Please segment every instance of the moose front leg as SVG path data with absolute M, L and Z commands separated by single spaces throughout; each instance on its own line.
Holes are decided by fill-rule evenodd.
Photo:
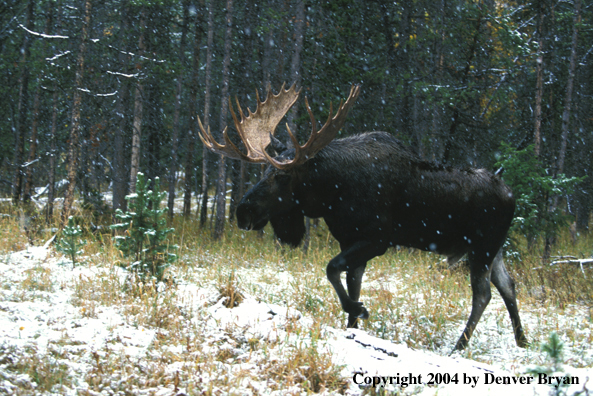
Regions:
M 349 296 L 353 301 L 358 302 L 360 297 L 361 285 L 363 275 L 366 268 L 366 263 L 352 270 L 347 271 L 346 281 L 348 293 Z M 358 328 L 358 321 L 359 317 L 355 315 L 349 314 L 348 321 L 347 328 Z M 361 317 L 360 318 L 364 319 L 368 319 L 368 312 L 366 312 L 366 317 Z
M 327 277 L 334 288 L 337 294 L 344 311 L 349 314 L 348 327 L 355 327 L 357 318 L 368 319 L 369 313 L 359 300 L 362 276 L 368 260 L 385 253 L 386 248 L 366 241 L 361 241 L 345 249 L 337 256 L 330 261 L 326 269 Z M 348 272 L 347 282 L 350 295 L 345 290 L 340 277 L 341 273 Z

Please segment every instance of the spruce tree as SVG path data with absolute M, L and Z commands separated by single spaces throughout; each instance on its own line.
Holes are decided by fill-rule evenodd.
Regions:
M 166 227 L 166 208 L 161 208 L 160 203 L 166 194 L 160 191 L 160 181 L 158 177 L 154 179 L 154 189 L 149 188 L 151 181 L 147 181 L 143 173 L 137 173 L 136 193 L 127 196 L 129 210 L 124 213 L 121 209 L 116 210 L 115 216 L 120 222 L 111 226 L 112 229 L 124 231 L 123 233 L 114 237 L 117 248 L 123 253 L 125 257 L 129 257 L 133 260 L 127 268 L 138 275 L 141 280 L 153 278 L 161 282 L 166 268 L 177 259 L 177 255 L 168 251 L 175 250 L 177 246 L 168 244 L 165 237 L 175 229 Z
M 73 216 L 69 216 L 67 224 L 62 231 L 61 236 L 56 246 L 57 250 L 71 257 L 73 268 L 76 266 L 76 256 L 82 253 L 82 248 L 87 242 L 81 238 L 83 232 L 80 226 L 75 224 Z

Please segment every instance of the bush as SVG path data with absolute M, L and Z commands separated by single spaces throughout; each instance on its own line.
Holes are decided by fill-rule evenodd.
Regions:
M 528 244 L 531 248 L 540 237 L 551 238 L 555 237 L 562 227 L 566 226 L 571 216 L 567 215 L 556 203 L 558 199 L 571 193 L 577 184 L 585 178 L 572 177 L 568 178 L 563 174 L 553 176 L 541 163 L 534 153 L 533 144 L 522 150 L 518 150 L 503 142 L 501 150 L 502 154 L 497 166 L 504 168 L 504 180 L 512 189 L 516 199 L 516 208 L 515 215 L 510 232 L 524 235 L 528 239 Z
M 165 238 L 175 229 L 166 227 L 165 209 L 160 209 L 160 203 L 166 193 L 160 192 L 160 181 L 158 177 L 154 179 L 154 188 L 149 190 L 150 180 L 146 181 L 143 173 L 137 173 L 137 193 L 126 196 L 130 210 L 124 213 L 119 208 L 115 213 L 115 217 L 121 222 L 110 227 L 115 230 L 123 231 L 123 233 L 114 237 L 117 248 L 127 257 L 131 257 L 133 261 L 126 268 L 136 273 L 143 281 L 153 277 L 158 281 L 162 280 L 166 268 L 177 259 L 177 255 L 168 251 L 178 248 L 174 245 L 169 245 Z
M 61 236 L 56 245 L 57 250 L 71 257 L 73 268 L 76 266 L 76 256 L 82 253 L 82 248 L 86 243 L 86 241 L 80 238 L 83 232 L 80 226 L 75 224 L 73 216 L 69 216 L 68 223 L 61 232 Z

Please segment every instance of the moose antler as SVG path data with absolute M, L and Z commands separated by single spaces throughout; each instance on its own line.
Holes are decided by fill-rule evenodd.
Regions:
M 346 116 L 356 100 L 360 92 L 360 84 L 352 87 L 350 93 L 345 103 L 341 101 L 337 112 L 332 119 L 333 107 L 330 102 L 330 110 L 327 121 L 318 132 L 316 121 L 308 102 L 307 98 L 305 98 L 305 103 L 311 120 L 312 128 L 311 134 L 307 143 L 303 146 L 300 145 L 287 124 L 287 130 L 295 150 L 295 154 L 294 159 L 283 162 L 278 161 L 270 156 L 264 151 L 264 154 L 269 162 L 275 167 L 279 169 L 287 169 L 294 166 L 299 165 L 314 157 L 317 153 L 333 140 L 345 122 Z
M 332 119 L 333 109 L 330 103 L 330 113 L 324 126 L 318 132 L 315 118 L 306 99 L 306 105 L 312 124 L 312 132 L 308 142 L 301 147 L 287 124 L 287 129 L 295 150 L 295 158 L 287 161 L 278 161 L 267 154 L 265 149 L 270 143 L 278 124 L 298 98 L 300 91 L 296 91 L 295 84 L 285 91 L 283 83 L 279 93 L 275 96 L 268 87 L 266 100 L 262 103 L 257 93 L 257 107 L 254 114 L 249 110 L 249 114 L 246 118 L 237 99 L 237 104 L 240 114 L 240 120 L 236 117 L 229 99 L 230 110 L 236 129 L 247 150 L 246 154 L 239 150 L 233 142 L 228 138 L 227 127 L 223 132 L 224 144 L 220 144 L 211 136 L 210 129 L 206 132 L 198 116 L 200 131 L 199 135 L 204 145 L 214 152 L 232 158 L 254 163 L 269 163 L 278 169 L 286 169 L 304 163 L 334 139 L 338 132 L 345 122 L 346 115 L 360 93 L 360 86 L 355 86 L 351 88 L 350 94 L 345 103 L 341 102 L 337 112 Z
M 234 121 L 235 127 L 247 150 L 246 154 L 240 151 L 228 136 L 226 127 L 223 132 L 224 145 L 218 143 L 212 136 L 209 129 L 205 131 L 200 119 L 198 118 L 201 131 L 199 135 L 204 145 L 214 152 L 232 158 L 254 163 L 264 163 L 268 162 L 264 154 L 266 148 L 271 141 L 270 135 L 274 135 L 278 124 L 298 98 L 300 91 L 296 91 L 295 83 L 288 90 L 284 89 L 285 84 L 283 84 L 278 94 L 274 95 L 269 87 L 265 101 L 261 101 L 259 95 L 256 90 L 257 106 L 255 113 L 248 109 L 249 114 L 246 118 L 236 98 L 241 120 L 238 120 L 229 99 L 229 108 Z

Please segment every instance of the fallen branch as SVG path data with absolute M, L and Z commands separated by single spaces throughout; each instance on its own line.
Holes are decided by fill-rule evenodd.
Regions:
M 593 258 L 586 259 L 582 259 L 570 258 L 572 259 L 561 260 L 557 260 L 550 263 L 551 267 L 552 265 L 561 264 L 577 264 L 579 265 L 584 276 L 586 277 L 583 266 L 585 264 L 593 264 Z
M 554 261 L 549 264 L 551 265 L 560 264 L 571 263 L 583 265 L 584 264 L 593 264 L 593 258 L 588 258 L 590 259 L 576 259 L 560 260 Z

